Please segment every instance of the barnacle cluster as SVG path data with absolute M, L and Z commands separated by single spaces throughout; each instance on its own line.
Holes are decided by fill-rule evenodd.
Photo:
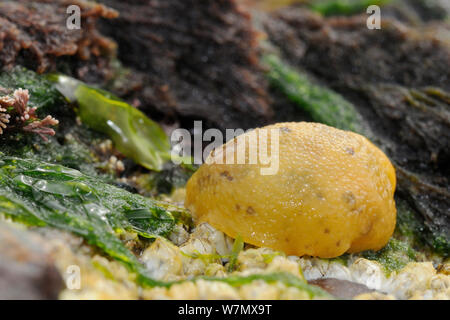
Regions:
M 93 298 L 98 299 L 138 299 L 312 299 L 322 299 L 319 295 L 311 296 L 304 290 L 279 282 L 269 283 L 260 279 L 237 287 L 224 282 L 195 278 L 199 276 L 206 276 L 226 279 L 231 276 L 245 277 L 283 272 L 310 281 L 321 279 L 336 279 L 363 285 L 367 288 L 367 292 L 356 295 L 353 299 L 450 299 L 450 277 L 442 271 L 449 264 L 443 264 L 441 268 L 434 268 L 431 262 L 411 262 L 401 269 L 388 275 L 384 272 L 382 267 L 378 262 L 358 257 L 343 261 L 307 257 L 287 256 L 281 252 L 266 248 L 246 248 L 239 253 L 236 269 L 231 272 L 228 271 L 222 257 L 230 254 L 232 240 L 220 231 L 205 223 L 198 226 L 191 233 L 187 233 L 183 243 L 175 243 L 159 238 L 142 253 L 141 260 L 153 277 L 164 281 L 191 279 L 193 281 L 183 281 L 169 288 L 161 287 L 139 290 L 124 267 L 116 262 L 96 255 L 91 259 L 82 254 L 72 252 L 67 243 L 74 242 L 73 237 L 67 234 L 70 241 L 55 239 L 49 242 L 53 247 L 53 251 L 58 260 L 58 267 L 64 270 L 71 264 L 78 264 L 82 269 L 83 274 L 81 290 L 63 290 L 59 297 L 63 299 Z M 114 275 L 113 279 L 103 275 Z

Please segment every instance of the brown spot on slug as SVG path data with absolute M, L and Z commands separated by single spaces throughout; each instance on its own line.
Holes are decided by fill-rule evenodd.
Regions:
M 232 181 L 233 179 L 233 178 L 228 171 L 224 171 L 220 173 L 221 176 L 226 178 L 227 180 Z
M 350 147 L 347 147 L 345 150 L 347 154 L 352 155 L 356 154 L 355 153 L 354 149 Z
M 343 200 L 348 204 L 351 206 L 353 206 L 355 204 L 356 200 L 354 195 L 351 191 L 347 191 L 342 194 L 342 196 Z

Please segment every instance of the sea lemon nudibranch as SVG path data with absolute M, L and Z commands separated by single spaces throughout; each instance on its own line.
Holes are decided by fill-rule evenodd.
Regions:
M 308 255 L 329 258 L 339 256 L 346 252 L 356 252 L 369 249 L 378 250 L 385 246 L 394 231 L 396 220 L 396 209 L 393 197 L 396 185 L 395 170 L 385 154 L 364 137 L 355 133 L 336 129 L 322 124 L 301 122 L 297 123 L 281 123 L 254 130 L 257 134 L 263 130 L 270 133 L 272 129 L 278 129 L 278 172 L 270 175 L 261 174 L 260 164 L 234 164 L 204 163 L 188 182 L 185 204 L 191 211 L 197 223 L 206 222 L 232 237 L 241 236 L 245 242 L 258 246 L 272 248 L 293 255 Z M 225 154 L 238 150 L 234 145 L 250 140 L 246 133 L 223 145 L 220 151 Z M 262 148 L 257 144 L 250 147 L 260 153 Z M 277 139 L 266 139 L 271 143 Z

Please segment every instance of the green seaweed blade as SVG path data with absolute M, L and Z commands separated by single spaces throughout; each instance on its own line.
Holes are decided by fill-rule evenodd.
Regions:
M 85 175 L 76 170 L 57 165 L 0 155 L 0 212 L 14 220 L 33 226 L 49 226 L 71 232 L 84 238 L 88 243 L 101 249 L 107 254 L 123 263 L 132 271 L 140 273 L 145 277 L 145 270 L 134 255 L 122 244 L 117 235 L 125 231 L 133 231 L 144 237 L 151 238 L 168 235 L 172 230 L 176 222 L 172 214 L 183 209 L 134 194 Z M 138 223 L 129 217 L 137 212 L 141 215 Z
M 119 151 L 139 164 L 148 169 L 156 171 L 162 170 L 164 163 L 171 159 L 171 148 L 169 140 L 162 128 L 158 124 L 147 117 L 144 113 L 123 101 L 106 91 L 89 86 L 77 80 L 67 76 L 55 74 L 51 74 L 46 77 L 54 82 L 56 87 L 69 101 L 78 103 L 77 112 L 82 122 L 91 129 L 108 135 L 112 140 Z
M 170 144 L 166 135 L 160 126 L 155 122 L 146 117 L 142 112 L 126 103 L 105 95 L 100 91 L 82 84 L 75 90 L 75 96 L 79 106 L 78 113 L 83 123 L 93 129 L 107 134 L 113 141 L 118 150 L 138 163 L 147 168 L 153 170 L 161 170 L 164 163 L 170 156 Z
M 304 75 L 285 64 L 275 55 L 270 54 L 263 57 L 263 63 L 269 67 L 267 75 L 272 84 L 282 92 L 292 101 L 297 104 L 309 114 L 314 121 L 324 123 L 339 129 L 348 130 L 365 135 L 367 137 L 373 136 L 368 128 L 360 124 L 364 121 L 353 105 L 346 101 L 343 97 L 336 93 L 323 87 L 314 84 Z

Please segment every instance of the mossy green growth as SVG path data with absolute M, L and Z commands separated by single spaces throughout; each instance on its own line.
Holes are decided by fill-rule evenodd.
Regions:
M 283 62 L 276 55 L 270 54 L 263 57 L 263 62 L 269 69 L 267 75 L 272 85 L 277 88 L 293 102 L 308 113 L 314 121 L 323 123 L 339 129 L 353 131 L 367 136 L 371 136 L 368 126 L 363 126 L 364 121 L 355 107 L 340 95 L 333 91 L 313 83 L 306 75 L 292 68 Z
M 313 0 L 309 2 L 309 8 L 314 11 L 319 13 L 325 16 L 338 15 L 346 15 L 359 14 L 366 13 L 367 8 L 372 5 L 376 5 L 381 6 L 392 2 L 392 0 Z
M 0 72 L 0 85 L 2 93 L 12 95 L 14 91 L 20 88 L 29 90 L 30 98 L 28 105 L 37 108 L 37 113 L 44 115 L 50 113 L 61 121 L 55 130 L 57 135 L 47 137 L 49 141 L 44 141 L 41 137 L 16 130 L 6 131 L 0 137 L 1 151 L 6 155 L 22 158 L 30 158 L 41 161 L 61 164 L 61 165 L 79 170 L 90 175 L 97 175 L 96 164 L 98 160 L 92 150 L 104 137 L 84 127 L 77 125 L 75 120 L 76 116 L 72 107 L 65 98 L 46 77 L 16 65 L 11 72 Z
M 29 90 L 30 98 L 28 104 L 31 107 L 36 107 L 38 115 L 45 115 L 49 112 L 54 111 L 63 105 L 67 104 L 66 100 L 48 79 L 32 71 L 20 66 L 16 66 L 10 72 L 0 72 L 0 87 L 4 88 L 10 94 L 12 94 L 14 90 L 20 88 Z
M 391 238 L 387 245 L 382 249 L 378 251 L 366 251 L 361 254 L 364 258 L 377 261 L 382 265 L 386 274 L 389 275 L 395 271 L 399 271 L 409 263 L 417 260 L 418 253 L 413 249 L 406 243 L 402 241 Z
M 411 247 L 419 249 L 427 255 L 430 253 L 440 255 L 444 258 L 448 257 L 450 253 L 450 243 L 444 233 L 438 230 L 433 230 L 425 227 L 423 223 L 420 222 L 420 219 L 407 202 L 397 197 L 396 199 L 397 215 L 397 223 L 394 235 L 396 238 L 408 243 Z
M 412 246 L 420 246 L 424 243 L 422 243 L 421 235 L 425 230 L 424 226 L 419 222 L 415 214 L 406 202 L 407 201 L 397 198 L 396 197 L 397 217 L 397 222 L 396 226 L 395 233 L 396 238 L 408 242 Z

